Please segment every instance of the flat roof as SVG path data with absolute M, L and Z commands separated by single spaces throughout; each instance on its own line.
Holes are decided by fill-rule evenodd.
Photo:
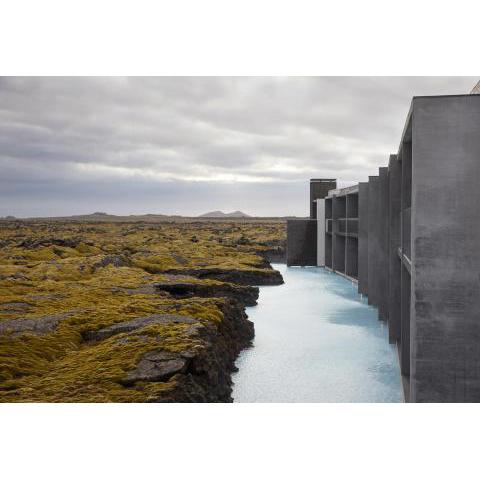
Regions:
M 358 193 L 359 185 L 357 184 L 354 185 L 342 188 L 330 190 L 327 197 L 325 198 L 331 198 L 334 196 L 343 196 L 345 195 Z

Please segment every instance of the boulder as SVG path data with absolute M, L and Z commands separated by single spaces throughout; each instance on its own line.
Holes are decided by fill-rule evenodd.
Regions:
M 139 381 L 155 382 L 160 381 L 166 381 L 176 374 L 185 372 L 187 367 L 188 360 L 177 354 L 159 350 L 155 350 L 147 353 L 142 356 L 135 369 L 127 374 L 127 376 L 120 382 L 124 385 L 129 386 Z

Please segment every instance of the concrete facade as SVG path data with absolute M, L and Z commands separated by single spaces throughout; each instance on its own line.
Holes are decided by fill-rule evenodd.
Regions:
M 317 207 L 316 200 L 325 198 L 330 190 L 335 189 L 337 186 L 336 179 L 310 179 L 310 218 L 317 220 Z
M 414 97 L 410 109 L 397 153 L 388 157 L 388 167 L 381 167 L 377 175 L 355 187 L 331 190 L 325 200 L 324 216 L 325 232 L 325 267 L 358 281 L 359 294 L 368 295 L 368 303 L 378 308 L 379 318 L 387 323 L 390 343 L 397 344 L 406 402 L 480 402 L 480 169 L 480 95 L 455 95 L 457 96 Z
M 390 155 L 388 171 L 389 191 L 388 206 L 389 210 L 388 225 L 389 234 L 388 257 L 388 278 L 389 276 L 388 308 L 389 342 L 393 344 L 398 343 L 400 339 L 401 319 L 400 315 L 401 309 L 401 261 L 398 254 L 398 249 L 400 245 L 401 233 L 400 229 L 401 193 L 401 164 L 398 162 L 397 155 Z
M 329 196 L 325 200 L 325 222 L 327 226 L 325 236 L 325 266 L 347 277 L 357 281 L 359 268 L 358 244 L 359 228 L 358 220 L 359 214 L 359 188 L 357 184 L 356 186 L 333 190 L 329 192 Z
M 296 219 L 287 221 L 287 245 L 286 258 L 287 266 L 317 266 L 317 221 L 310 219 Z
M 480 168 L 480 96 L 423 97 L 414 99 L 411 112 L 412 133 L 411 238 L 412 285 L 410 330 L 411 340 L 411 401 L 474 402 L 480 401 L 480 212 L 479 204 Z
M 310 219 L 297 219 L 287 220 L 287 249 L 286 247 L 287 266 L 317 266 L 318 262 L 322 257 L 318 257 L 319 247 L 317 244 L 317 202 L 325 198 L 328 194 L 329 190 L 336 188 L 336 179 L 310 179 Z M 324 231 L 320 240 L 320 246 L 324 241 Z M 322 223 L 325 223 L 325 215 L 322 211 Z

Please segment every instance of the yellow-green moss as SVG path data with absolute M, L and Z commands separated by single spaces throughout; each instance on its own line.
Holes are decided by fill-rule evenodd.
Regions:
M 171 279 L 163 273 L 171 269 L 217 268 L 254 271 L 262 269 L 263 261 L 257 254 L 270 242 L 284 238 L 284 225 L 280 223 L 167 223 L 163 224 L 123 223 L 96 224 L 57 222 L 33 223 L 23 222 L 19 224 L 0 224 L 0 240 L 3 244 L 0 254 L 0 321 L 34 318 L 63 313 L 69 313 L 55 331 L 42 335 L 24 333 L 20 335 L 0 335 L 0 401 L 149 401 L 176 387 L 174 382 L 137 383 L 134 387 L 124 387 L 119 382 L 126 372 L 134 368 L 141 354 L 156 348 L 174 351 L 200 347 L 189 335 L 188 324 L 166 325 L 152 325 L 128 334 L 120 334 L 95 344 L 83 342 L 83 334 L 135 318 L 161 313 L 175 313 L 194 317 L 200 322 L 221 322 L 223 318 L 219 299 L 200 298 L 176 299 L 166 293 L 146 294 L 139 288 Z M 128 266 L 101 266 L 107 254 L 129 259 Z M 186 277 L 188 281 L 213 285 L 222 283 L 217 281 Z M 7 308 L 10 303 L 26 304 L 24 308 L 16 309 Z

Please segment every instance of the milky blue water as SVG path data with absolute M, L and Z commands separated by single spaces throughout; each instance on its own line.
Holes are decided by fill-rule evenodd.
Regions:
M 285 285 L 261 287 L 258 306 L 246 308 L 249 317 L 255 324 L 255 337 L 253 347 L 243 351 L 235 364 L 240 370 L 233 375 L 234 386 L 233 397 L 235 402 L 402 402 L 403 398 L 396 348 L 388 344 L 388 333 L 386 325 L 378 320 L 376 309 L 367 305 L 366 301 L 357 292 L 357 285 L 340 276 L 320 268 L 288 268 L 284 265 L 277 264 L 273 267 L 281 272 L 285 281 Z

